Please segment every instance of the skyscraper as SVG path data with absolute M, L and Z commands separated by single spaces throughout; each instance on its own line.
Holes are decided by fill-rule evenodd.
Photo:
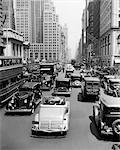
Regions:
M 31 24 L 31 1 L 29 0 L 16 0 L 15 2 L 16 10 L 15 8 L 16 16 L 16 30 L 21 33 L 23 33 L 24 41 L 28 41 L 31 42 L 32 40 L 31 31 L 32 33 L 31 29 L 32 31 Z
M 3 22 L 2 9 L 2 0 L 0 0 L 0 55 L 3 55 L 3 42 L 2 38 L 3 32 Z
M 3 7 L 2 5 L 3 11 L 3 15 L 4 23 L 3 27 L 6 28 L 10 28 L 14 30 L 15 30 L 15 20 L 14 13 L 13 4 L 13 0 L 3 0 Z
M 16 0 L 16 25 L 17 31 L 21 32 L 24 36 L 24 40 L 30 42 L 30 57 L 34 59 L 44 59 L 52 61 L 53 60 L 59 60 L 60 50 L 60 27 L 59 23 L 58 16 L 56 13 L 54 5 L 52 1 L 50 0 Z

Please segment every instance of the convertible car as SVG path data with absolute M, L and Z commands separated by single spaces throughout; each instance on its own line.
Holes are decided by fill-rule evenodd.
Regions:
M 6 109 L 6 113 L 22 113 L 20 112 L 24 113 L 22 112 L 27 113 L 34 113 L 34 111 L 36 107 L 40 102 L 41 101 L 42 93 L 40 89 L 40 84 L 35 82 L 27 82 L 25 83 L 21 86 L 19 88 L 17 93 L 15 93 L 10 102 L 7 104 Z
M 45 134 L 49 134 L 56 135 L 54 134 L 66 135 L 66 134 L 69 129 L 69 125 L 70 107 L 70 102 L 63 98 L 51 96 L 49 97 L 43 97 L 40 106 L 39 111 L 35 116 L 34 121 L 32 123 L 32 135 L 35 136 L 39 136 Z

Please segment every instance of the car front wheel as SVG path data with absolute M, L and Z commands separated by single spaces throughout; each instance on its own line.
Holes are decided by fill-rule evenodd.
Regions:
M 120 138 L 120 119 L 115 120 L 112 124 L 113 132 L 116 137 Z

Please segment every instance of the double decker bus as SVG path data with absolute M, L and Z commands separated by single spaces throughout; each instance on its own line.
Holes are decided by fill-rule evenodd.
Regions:
M 23 68 L 22 62 L 22 58 L 20 57 L 12 57 L 0 56 L 0 106 L 1 106 L 11 98 L 13 94 L 17 91 L 18 86 L 23 83 L 24 80 L 22 78 L 22 66 Z

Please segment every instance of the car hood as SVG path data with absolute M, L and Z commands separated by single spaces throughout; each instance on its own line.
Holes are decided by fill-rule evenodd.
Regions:
M 21 99 L 25 99 L 29 96 L 32 95 L 32 92 L 25 91 L 21 91 L 19 92 L 18 93 L 18 97 Z M 15 94 L 15 96 L 16 96 L 16 95 Z

